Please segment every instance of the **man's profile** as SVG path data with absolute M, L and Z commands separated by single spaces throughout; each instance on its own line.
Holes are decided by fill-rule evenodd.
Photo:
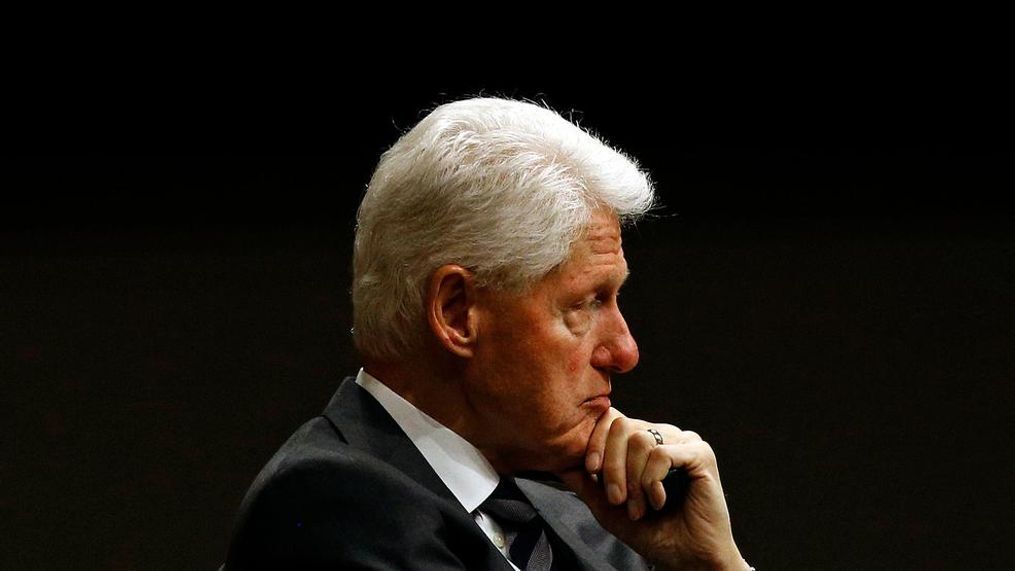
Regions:
M 496 569 L 748 569 L 734 542 L 712 449 L 694 432 L 625 417 L 610 402 L 612 376 L 632 370 L 638 362 L 638 349 L 616 302 L 629 271 L 622 247 L 621 228 L 653 207 L 652 183 L 633 161 L 545 107 L 501 99 L 470 99 L 440 106 L 402 137 L 381 158 L 358 210 L 353 277 L 354 338 L 364 366 L 355 378 L 344 381 L 321 415 L 302 426 L 266 465 L 244 498 L 225 568 Z M 661 480 L 675 467 L 690 477 L 686 496 L 660 512 L 667 499 Z

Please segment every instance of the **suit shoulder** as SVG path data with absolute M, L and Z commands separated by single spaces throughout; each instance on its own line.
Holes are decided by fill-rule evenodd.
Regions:
M 429 492 L 386 463 L 343 442 L 326 420 L 317 418 L 304 425 L 281 447 L 255 479 L 241 505 L 227 560 L 228 569 L 258 568 L 311 567 L 326 565 L 360 565 L 364 557 L 401 557 L 400 553 L 413 551 L 412 542 L 405 540 L 420 529 L 436 530 L 443 526 L 442 509 Z M 454 561 L 441 559 L 447 555 L 425 542 L 419 542 L 415 548 L 426 552 L 413 554 L 424 561 L 436 561 L 454 569 Z M 383 566 L 400 567 L 385 559 Z
M 306 423 L 292 435 L 264 466 L 250 487 L 240 507 L 241 518 L 274 519 L 279 516 L 294 517 L 317 511 L 326 511 L 334 517 L 351 514 L 362 504 L 388 500 L 398 505 L 410 496 L 424 492 L 409 478 L 383 461 L 344 442 L 325 419 L 318 417 Z

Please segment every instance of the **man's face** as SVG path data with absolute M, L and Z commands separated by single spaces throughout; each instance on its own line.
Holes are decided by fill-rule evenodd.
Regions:
M 581 464 L 586 446 L 598 418 L 610 408 L 611 373 L 631 370 L 638 362 L 638 348 L 617 305 L 617 294 L 629 271 L 621 247 L 620 229 L 614 214 L 600 211 L 594 217 L 584 238 L 573 245 L 569 259 L 524 294 L 510 294 L 485 289 L 480 291 L 475 309 L 479 319 L 478 340 L 468 373 L 467 396 L 482 419 L 486 433 L 482 447 L 498 469 L 503 471 L 534 470 L 558 471 Z

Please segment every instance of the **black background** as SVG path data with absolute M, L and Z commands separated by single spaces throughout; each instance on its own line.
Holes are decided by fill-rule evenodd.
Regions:
M 615 405 L 630 415 L 666 420 L 704 434 L 718 452 L 736 537 L 744 555 L 760 569 L 999 568 L 1010 564 L 1011 450 L 1015 253 L 1010 92 L 992 64 L 977 58 L 917 57 L 908 52 L 891 58 L 771 61 L 759 56 L 736 65 L 706 64 L 692 54 L 636 69 L 617 64 L 587 70 L 564 66 L 540 80 L 516 70 L 465 80 L 450 63 L 439 73 L 400 75 L 272 66 L 272 73 L 219 60 L 196 70 L 139 66 L 96 77 L 83 60 L 43 72 L 45 83 L 22 82 L 7 113 L 0 243 L 0 370 L 5 408 L 0 500 L 4 569 L 48 567 L 170 569 L 215 567 L 224 555 L 235 509 L 260 466 L 297 426 L 323 408 L 339 380 L 359 367 L 349 339 L 349 260 L 355 208 L 379 154 L 436 103 L 485 93 L 543 100 L 636 157 L 653 176 L 664 208 L 625 234 L 625 250 L 633 272 L 621 302 L 643 354 L 639 368 L 615 381 Z

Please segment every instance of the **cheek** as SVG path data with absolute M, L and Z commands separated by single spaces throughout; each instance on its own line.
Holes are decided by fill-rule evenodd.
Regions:
M 567 369 L 571 374 L 581 370 L 588 361 L 588 357 L 585 353 L 584 346 L 588 341 L 592 326 L 592 319 L 588 311 L 574 311 L 564 315 L 563 322 L 565 330 L 564 335 L 567 339 L 569 348 L 567 360 Z
M 591 321 L 585 312 L 576 312 L 579 314 L 564 318 L 564 328 L 558 331 L 558 354 L 561 362 L 566 368 L 567 373 L 574 374 L 584 369 L 590 363 L 590 341 Z
M 575 373 L 579 371 L 582 367 L 585 361 L 580 354 L 576 353 L 571 355 L 568 359 L 567 364 L 567 369 L 569 373 Z
M 562 319 L 564 326 L 571 334 L 577 337 L 583 336 L 588 333 L 591 327 L 591 317 L 588 311 L 580 310 L 571 310 L 567 311 L 563 314 Z

